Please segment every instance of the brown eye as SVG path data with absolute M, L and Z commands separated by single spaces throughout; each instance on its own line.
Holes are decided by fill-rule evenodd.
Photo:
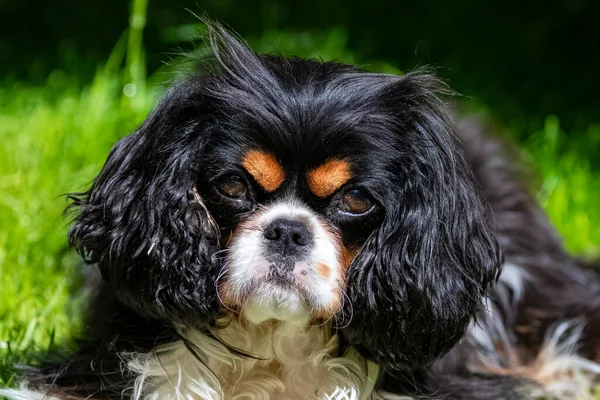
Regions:
M 224 195 L 236 199 L 241 199 L 246 197 L 248 190 L 244 179 L 238 175 L 233 174 L 229 174 L 223 176 L 219 178 L 216 184 L 219 191 Z
M 353 214 L 362 214 L 368 211 L 373 207 L 373 203 L 371 200 L 369 195 L 360 189 L 351 189 L 344 193 L 341 199 L 340 209 L 345 212 Z

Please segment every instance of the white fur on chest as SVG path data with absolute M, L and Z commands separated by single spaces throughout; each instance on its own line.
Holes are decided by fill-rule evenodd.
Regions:
M 123 356 L 127 368 L 137 376 L 132 388 L 131 399 L 136 400 L 160 400 L 275 399 L 317 399 L 358 400 L 367 398 L 372 387 L 368 377 L 368 363 L 360 357 L 334 357 L 338 343 L 337 336 L 331 336 L 329 326 L 311 327 L 300 327 L 291 323 L 277 322 L 268 322 L 258 325 L 249 325 L 231 322 L 227 328 L 211 331 L 217 340 L 196 331 L 183 330 L 181 335 L 187 339 L 187 345 L 183 340 L 160 346 L 153 353 L 141 354 L 127 354 Z M 219 341 L 253 356 L 254 358 L 235 355 Z

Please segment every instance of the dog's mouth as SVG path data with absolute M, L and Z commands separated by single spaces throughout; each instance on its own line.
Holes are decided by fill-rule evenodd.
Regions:
M 253 323 L 260 323 L 272 319 L 283 321 L 296 322 L 302 324 L 307 323 L 310 307 L 305 294 L 291 283 L 286 282 L 282 283 L 276 280 L 266 280 L 255 287 L 244 303 L 243 310 L 246 318 Z
M 317 287 L 313 287 L 310 280 L 303 278 L 310 278 L 310 269 L 318 268 L 308 261 L 280 259 L 258 264 L 252 278 L 242 281 L 235 279 L 235 274 L 225 277 L 219 286 L 219 293 L 221 300 L 225 307 L 239 312 L 249 321 L 253 323 L 259 323 L 272 319 L 283 321 L 289 321 L 304 324 L 310 320 L 332 312 L 329 307 L 323 307 L 322 294 Z M 334 287 L 328 286 L 324 293 L 329 293 L 336 291 Z

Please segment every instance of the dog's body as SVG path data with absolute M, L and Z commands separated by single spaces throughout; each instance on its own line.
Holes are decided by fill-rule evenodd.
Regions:
M 310 399 L 442 398 L 455 399 L 586 398 L 599 370 L 600 278 L 564 250 L 557 235 L 519 177 L 519 167 L 504 145 L 484 133 L 479 123 L 464 120 L 455 128 L 436 92 L 444 88 L 431 76 L 412 74 L 401 77 L 365 73 L 344 65 L 255 55 L 218 27 L 214 46 L 218 68 L 176 86 L 137 132 L 118 143 L 90 192 L 74 197 L 80 212 L 71 233 L 71 242 L 102 274 L 93 293 L 86 336 L 78 352 L 64 360 L 49 361 L 30 374 L 23 389 L 0 391 L 11 399 Z

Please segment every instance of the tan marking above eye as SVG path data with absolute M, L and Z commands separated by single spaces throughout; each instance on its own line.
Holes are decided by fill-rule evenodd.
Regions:
M 349 163 L 345 160 L 333 159 L 327 161 L 318 167 L 308 172 L 307 177 L 309 188 L 316 196 L 324 198 L 332 194 L 351 179 L 352 177 L 351 169 Z
M 242 161 L 242 165 L 246 170 L 265 191 L 272 192 L 276 190 L 282 183 L 285 179 L 285 173 L 282 167 L 278 162 L 273 154 L 258 150 L 250 150 L 244 157 Z

